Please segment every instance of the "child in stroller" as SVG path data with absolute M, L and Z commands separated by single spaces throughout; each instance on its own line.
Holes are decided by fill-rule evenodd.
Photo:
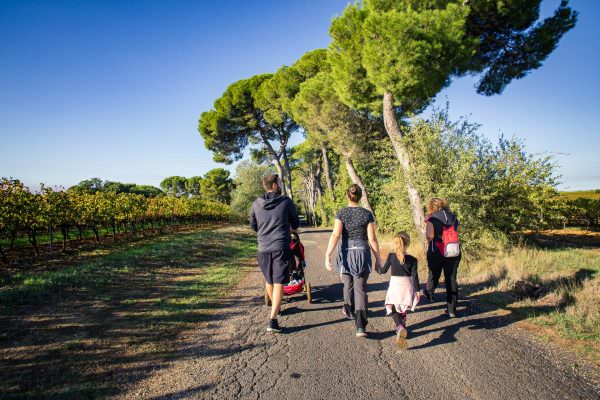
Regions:
M 295 232 L 291 234 L 291 239 L 290 248 L 292 255 L 289 268 L 290 280 L 288 284 L 283 287 L 285 297 L 302 292 L 306 293 L 308 303 L 311 302 L 311 284 L 306 280 L 305 273 L 306 264 L 304 252 L 304 247 L 300 240 L 299 235 Z M 270 300 L 265 292 L 265 304 L 270 305 Z
M 299 235 L 295 232 L 291 234 L 291 239 L 290 248 L 292 255 L 290 262 L 290 285 L 295 285 L 304 280 L 304 269 L 306 265 L 304 254 L 304 247 L 300 240 Z
M 304 270 L 306 268 L 306 264 L 304 254 L 304 247 L 300 240 L 299 235 L 295 232 L 291 234 L 291 239 L 290 248 L 292 255 L 290 262 L 290 281 L 284 288 L 284 295 L 290 295 L 298 293 L 304 290 L 305 279 Z

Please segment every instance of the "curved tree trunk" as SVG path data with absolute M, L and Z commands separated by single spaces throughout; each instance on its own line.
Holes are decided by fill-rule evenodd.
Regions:
M 322 155 L 323 165 L 325 175 L 327 186 L 329 193 L 333 193 L 333 184 L 331 174 L 331 168 L 330 161 L 328 155 L 326 146 L 322 145 L 324 146 L 321 146 L 321 151 Z
M 351 179 L 353 183 L 358 185 L 362 189 L 363 193 L 361 201 L 362 205 L 367 209 L 373 213 L 370 203 L 368 199 L 368 195 L 366 189 L 356 171 L 352 161 L 349 157 L 345 156 L 345 162 L 347 170 Z
M 317 204 L 319 208 L 319 212 L 317 216 L 317 220 L 315 225 L 321 225 L 326 218 L 324 210 L 323 195 L 320 185 L 318 185 L 317 188 Z
M 284 149 L 282 153 L 283 165 L 283 171 L 285 175 L 285 180 L 283 174 L 282 177 L 286 193 L 289 198 L 293 199 L 292 189 L 292 185 L 291 172 L 289 166 L 288 160 L 287 151 Z
M 408 152 L 401 142 L 403 136 L 397 121 L 393 103 L 393 95 L 386 91 L 383 98 L 383 110 L 385 127 L 393 145 L 398 159 L 403 170 L 407 184 L 407 190 L 415 227 L 419 235 L 420 240 L 426 248 L 425 229 L 425 219 L 422 210 L 422 201 L 417 190 L 413 185 L 412 180 L 412 168 Z
M 287 195 L 287 187 L 285 182 L 287 179 L 285 175 L 284 174 L 284 170 L 282 165 L 279 159 L 275 158 L 274 157 L 272 162 L 275 166 L 278 175 L 282 180 L 284 183 L 282 189 L 282 195 Z

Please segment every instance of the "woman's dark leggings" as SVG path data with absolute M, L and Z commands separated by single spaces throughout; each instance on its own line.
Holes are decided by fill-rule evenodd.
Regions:
M 458 299 L 457 271 L 461 258 L 460 256 L 456 257 L 448 258 L 438 255 L 428 254 L 427 257 L 429 273 L 428 276 L 427 289 L 432 296 L 439 283 L 442 270 L 444 273 L 444 277 L 446 289 L 446 299 L 450 311 L 456 312 L 456 308 Z
M 365 328 L 367 324 L 367 314 L 368 298 L 366 289 L 369 272 L 366 272 L 359 276 L 354 276 L 349 274 L 341 273 L 341 279 L 344 286 L 343 290 L 344 298 L 344 307 L 355 314 L 355 320 L 356 328 Z

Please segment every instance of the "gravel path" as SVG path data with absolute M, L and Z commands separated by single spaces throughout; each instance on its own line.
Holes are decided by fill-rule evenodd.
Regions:
M 526 333 L 509 325 L 506 318 L 484 310 L 471 299 L 461 301 L 459 307 L 460 318 L 449 320 L 443 314 L 445 303 L 423 304 L 409 318 L 408 350 L 397 350 L 391 321 L 384 317 L 383 302 L 387 285 L 385 277 L 372 275 L 369 285 L 370 320 L 368 328 L 369 338 L 355 338 L 353 322 L 343 319 L 341 311 L 342 286 L 337 277 L 322 267 L 329 233 L 324 230 L 302 233 L 308 263 L 307 276 L 313 286 L 313 304 L 308 304 L 302 294 L 287 298 L 280 323 L 285 329 L 284 334 L 266 333 L 267 312 L 262 299 L 262 277 L 257 268 L 207 325 L 182 337 L 182 357 L 154 373 L 147 379 L 128 389 L 123 399 L 298 399 L 547 399 L 600 399 L 600 392 L 574 364 L 572 357 L 553 347 L 536 341 Z

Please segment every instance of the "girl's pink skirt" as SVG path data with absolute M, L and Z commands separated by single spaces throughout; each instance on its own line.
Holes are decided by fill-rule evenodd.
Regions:
M 400 313 L 404 313 L 409 309 L 413 312 L 418 302 L 414 289 L 411 277 L 402 277 L 392 276 L 389 283 L 389 287 L 387 292 L 385 301 L 386 313 L 388 315 L 392 314 L 395 308 L 396 311 Z

